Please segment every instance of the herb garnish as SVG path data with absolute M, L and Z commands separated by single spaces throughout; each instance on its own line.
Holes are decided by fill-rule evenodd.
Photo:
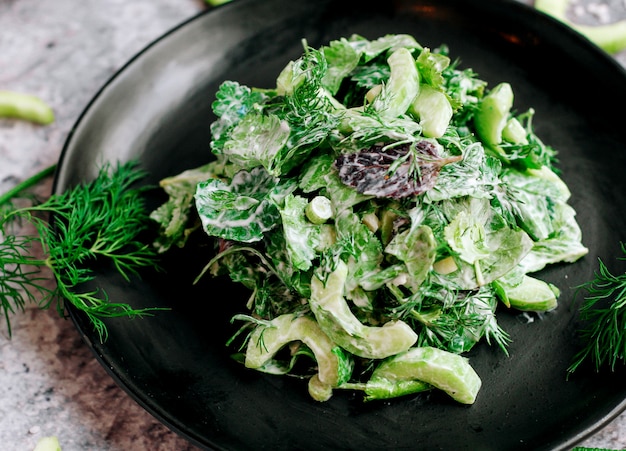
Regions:
M 598 269 L 595 273 L 595 278 L 579 287 L 588 293 L 580 309 L 580 320 L 587 324 L 579 330 L 579 335 L 584 343 L 583 348 L 574 356 L 574 360 L 568 369 L 569 374 L 574 372 L 582 362 L 590 359 L 598 372 L 602 365 L 608 364 L 613 372 L 618 361 L 624 362 L 626 355 L 626 296 L 626 273 L 615 275 L 611 272 L 604 262 L 600 259 Z M 621 246 L 622 252 L 626 255 L 626 246 L 623 242 Z M 625 260 L 626 256 L 619 258 Z
M 105 164 L 93 181 L 75 186 L 60 194 L 54 194 L 42 203 L 33 202 L 28 206 L 16 208 L 14 201 L 16 197 L 25 197 L 25 191 L 51 172 L 50 168 L 34 176 L 0 198 L 0 310 L 4 315 L 11 335 L 9 314 L 17 310 L 23 310 L 27 302 L 35 302 L 42 308 L 48 308 L 55 300 L 58 313 L 64 314 L 64 299 L 87 316 L 103 342 L 107 337 L 107 330 L 103 318 L 144 316 L 157 309 L 135 309 L 128 304 L 114 302 L 100 289 L 82 291 L 79 286 L 94 279 L 95 274 L 92 268 L 94 262 L 109 262 L 127 280 L 142 267 L 156 267 L 156 249 L 140 240 L 150 223 L 144 204 L 143 189 L 134 186 L 144 175 L 135 162 L 114 165 Z M 32 225 L 37 233 L 33 235 L 15 234 L 16 225 L 25 222 Z M 57 285 L 49 288 L 44 282 L 47 278 L 41 271 L 47 267 Z M 38 258 L 37 250 L 40 246 L 44 258 Z

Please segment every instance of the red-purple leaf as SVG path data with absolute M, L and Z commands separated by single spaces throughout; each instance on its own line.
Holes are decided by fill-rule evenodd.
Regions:
M 424 140 L 413 145 L 407 144 L 391 147 L 378 144 L 358 152 L 340 155 L 335 162 L 335 166 L 343 183 L 356 189 L 359 193 L 381 197 L 388 197 L 398 199 L 421 194 L 435 186 L 439 172 L 444 165 L 461 160 L 462 156 L 454 156 L 443 158 L 438 155 L 437 148 L 432 142 Z

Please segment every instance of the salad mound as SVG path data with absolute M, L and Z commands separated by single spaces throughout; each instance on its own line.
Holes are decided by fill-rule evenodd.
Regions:
M 217 119 L 211 124 L 213 159 L 205 165 L 163 180 L 161 185 L 170 198 L 150 215 L 162 226 L 157 246 L 163 253 L 173 246 L 184 246 L 190 233 L 199 228 L 214 239 L 216 252 L 201 274 L 226 275 L 252 292 L 244 310 L 233 318 L 244 325 L 228 344 L 243 341 L 236 357 L 246 366 L 266 373 L 306 377 L 312 399 L 327 401 L 336 389 L 363 390 L 365 400 L 386 399 L 432 389 L 442 390 L 460 403 L 473 404 L 482 383 L 465 354 L 481 341 L 496 345 L 506 356 L 510 337 L 497 323 L 497 306 L 522 311 L 548 311 L 557 308 L 559 289 L 534 275 L 550 263 L 575 261 L 586 254 L 567 186 L 555 171 L 556 151 L 538 138 L 532 128 L 533 111 L 515 112 L 513 88 L 505 81 L 491 88 L 477 74 L 452 60 L 445 45 L 432 50 L 419 44 L 412 36 L 399 34 L 369 40 L 359 35 L 338 39 L 316 50 L 303 41 L 303 55 L 285 66 L 272 88 L 249 87 L 233 81 L 222 82 L 212 106 Z

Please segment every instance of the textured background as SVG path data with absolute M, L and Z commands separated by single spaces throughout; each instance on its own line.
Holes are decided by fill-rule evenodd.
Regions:
M 45 127 L 9 120 L 0 120 L 0 192 L 4 192 L 23 179 L 56 162 L 68 133 L 82 111 L 101 86 L 135 54 L 163 33 L 207 8 L 201 0 L 58 0 L 50 1 L 26 0 L 0 0 L 0 89 L 32 93 L 42 98 L 55 109 L 56 122 Z M 163 426 L 140 407 L 114 383 L 80 338 L 71 321 L 60 318 L 55 310 L 42 310 L 30 305 L 26 312 L 12 315 L 13 336 L 9 338 L 6 324 L 0 320 L 0 449 L 7 451 L 32 451 L 40 437 L 54 435 L 58 437 L 64 451 L 107 450 L 195 450 L 192 445 Z M 582 23 L 601 24 L 626 17 L 626 6 L 624 0 L 598 1 L 576 0 L 569 11 L 570 17 Z M 582 445 L 589 447 L 626 449 L 626 414 L 619 417 Z M 51 180 L 47 180 L 37 188 L 42 197 L 49 195 Z M 622 64 L 626 64 L 626 53 L 615 56 Z

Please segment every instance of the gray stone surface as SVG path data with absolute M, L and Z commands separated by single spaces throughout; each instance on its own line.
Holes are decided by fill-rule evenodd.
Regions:
M 140 50 L 163 33 L 206 8 L 202 0 L 79 0 L 58 0 L 47 2 L 32 0 L 0 0 L 0 88 L 35 94 L 50 104 L 56 112 L 56 123 L 45 127 L 14 121 L 0 120 L 0 192 L 4 192 L 19 181 L 56 162 L 71 128 L 91 98 L 114 73 Z M 58 437 L 64 451 L 99 450 L 193 450 L 193 446 L 158 422 L 117 386 L 83 342 L 70 321 L 59 317 L 55 310 L 42 310 L 30 305 L 25 313 L 14 314 L 11 319 L 13 335 L 10 340 L 5 322 L 0 320 L 0 449 L 8 451 L 32 451 L 40 437 L 54 435 Z M 50 192 L 51 181 L 47 180 L 37 191 L 44 197 Z
M 50 1 L 26 0 L 0 0 L 0 88 L 35 94 L 51 104 L 57 114 L 55 123 L 45 127 L 9 120 L 0 120 L 0 192 L 7 190 L 23 179 L 57 161 L 63 144 L 80 113 L 100 87 L 129 59 L 147 44 L 169 29 L 206 8 L 202 0 L 60 0 Z M 194 450 L 193 446 L 158 422 L 116 385 L 82 341 L 70 321 L 59 317 L 55 310 L 42 310 L 30 305 L 25 312 L 11 315 L 13 334 L 10 339 L 5 322 L 0 319 L 0 449 L 8 451 L 31 451 L 41 436 L 57 435 L 64 451 L 104 450 Z M 625 8 L 623 1 L 591 2 L 576 0 L 574 13 L 579 19 L 604 21 L 623 17 Z M 581 445 L 589 447 L 626 449 L 626 415 L 622 415 Z M 37 188 L 41 196 L 49 194 L 51 181 L 47 180 Z M 623 63 L 626 59 L 621 53 L 616 58 Z

